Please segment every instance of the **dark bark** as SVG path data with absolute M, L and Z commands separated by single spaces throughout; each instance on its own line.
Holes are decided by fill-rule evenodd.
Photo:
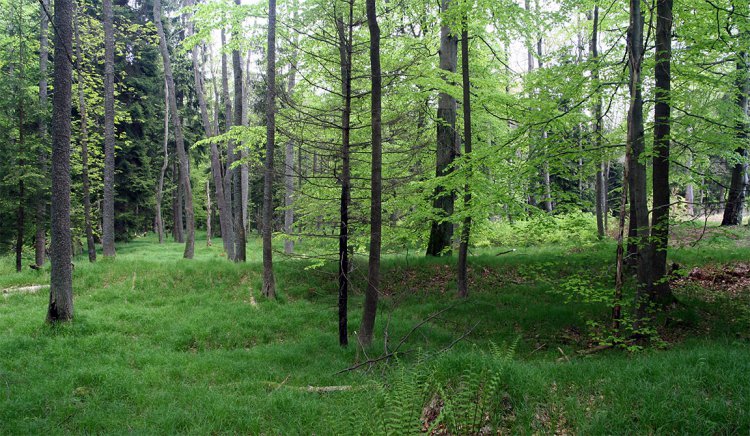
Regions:
M 103 222 L 102 237 L 102 248 L 104 257 L 115 257 L 114 212 L 114 200 L 115 182 L 114 178 L 115 152 L 115 142 L 114 119 L 115 115 L 114 102 L 114 34 L 113 23 L 112 0 L 103 0 L 103 22 L 105 47 L 104 70 L 104 166 L 103 189 L 103 205 L 102 218 Z
M 210 164 L 212 177 L 216 194 L 215 199 L 219 215 L 219 225 L 222 237 L 222 243 L 228 258 L 234 259 L 233 232 L 231 221 L 231 211 L 226 199 L 224 188 L 223 173 L 218 146 L 213 140 L 210 145 Z M 205 97 L 205 92 L 202 69 L 199 63 L 198 56 L 198 48 L 194 47 L 191 51 L 191 55 L 194 77 L 194 84 L 199 105 L 201 119 L 206 137 L 209 138 L 218 132 L 218 120 L 215 128 L 212 128 Z M 187 25 L 188 35 L 194 34 L 194 25 L 191 19 Z M 188 7 L 195 2 L 188 0 Z
M 73 314 L 72 262 L 70 203 L 71 191 L 70 162 L 72 71 L 71 59 L 73 32 L 72 26 L 73 14 L 73 0 L 56 0 L 54 7 L 54 18 L 55 36 L 53 44 L 54 50 L 53 96 L 52 121 L 52 187 L 51 232 L 50 255 L 51 265 L 50 288 L 50 297 L 47 315 L 47 322 L 62 322 L 72 320 Z
M 647 314 L 648 302 L 652 287 L 652 252 L 649 246 L 649 222 L 647 198 L 647 181 L 645 164 L 639 161 L 645 147 L 644 138 L 643 103 L 642 90 L 643 30 L 643 14 L 641 8 L 641 0 L 630 0 L 630 24 L 628 44 L 630 77 L 630 107 L 628 119 L 628 146 L 631 152 L 630 160 L 631 200 L 631 227 L 636 232 L 637 262 L 636 319 L 643 319 Z
M 161 19 L 161 0 L 155 0 L 153 8 L 154 20 L 156 24 L 160 50 L 163 62 L 165 79 L 166 79 L 169 93 L 170 106 L 176 146 L 176 151 L 179 163 L 179 180 L 184 194 L 186 227 L 187 238 L 184 253 L 184 258 L 192 259 L 194 255 L 195 235 L 195 224 L 192 191 L 190 180 L 188 158 L 185 147 L 181 121 L 177 107 L 175 88 L 167 44 Z
M 156 197 L 156 222 L 155 224 L 160 244 L 164 243 L 165 235 L 162 210 L 164 180 L 169 161 L 168 149 L 169 115 L 169 95 L 166 80 L 164 84 L 165 96 L 164 125 L 163 154 L 163 161 L 157 186 Z
M 464 15 L 461 37 L 463 101 L 464 134 L 463 138 L 464 148 L 464 163 L 466 167 L 466 183 L 464 189 L 464 207 L 466 215 L 463 222 L 458 258 L 458 275 L 457 280 L 459 296 L 465 298 L 469 295 L 468 272 L 468 250 L 470 238 L 472 221 L 470 212 L 472 199 L 470 182 L 472 173 L 471 164 L 472 142 L 470 73 L 469 68 L 469 54 L 468 25 L 466 15 Z
M 377 20 L 376 0 L 366 0 L 366 10 L 370 39 L 371 95 L 371 134 L 372 138 L 371 171 L 370 237 L 367 286 L 363 308 L 363 315 L 359 335 L 359 341 L 364 346 L 371 345 L 373 337 L 380 283 L 381 228 L 382 224 L 381 198 L 382 192 L 382 128 L 381 124 L 382 88 L 382 80 L 380 54 L 380 30 Z
M 235 249 L 235 261 L 240 262 L 246 262 L 246 239 L 244 221 L 242 180 L 240 167 L 233 170 L 234 179 L 233 182 L 234 219 Z M 243 125 L 243 87 L 242 62 L 239 49 L 235 48 L 232 52 L 233 73 L 234 83 L 234 119 L 237 124 Z M 232 38 L 239 39 L 239 35 L 235 33 Z M 235 0 L 235 5 L 240 5 L 240 0 Z
M 338 305 L 339 337 L 339 344 L 345 347 L 348 343 L 348 301 L 349 269 L 350 265 L 348 241 L 349 209 L 351 194 L 350 159 L 350 128 L 351 106 L 351 79 L 353 2 L 349 2 L 349 8 L 348 21 L 346 25 L 341 17 L 336 18 L 339 45 L 342 96 L 343 94 L 343 106 L 341 114 L 342 137 L 341 152 L 342 166 L 340 178 L 341 187 L 340 208 L 340 230 L 339 234 Z
M 96 262 L 96 249 L 93 234 L 91 215 L 90 184 L 88 158 L 89 154 L 88 149 L 88 120 L 84 89 L 85 88 L 82 70 L 82 61 L 81 44 L 78 23 L 79 16 L 77 15 L 75 21 L 74 29 L 76 44 L 76 69 L 78 93 L 78 99 L 80 118 L 80 136 L 82 172 L 82 193 L 84 209 L 84 220 L 88 257 L 90 262 Z M 80 11 L 75 11 L 80 15 Z
M 38 153 L 38 163 L 40 170 L 46 177 L 48 170 L 48 157 L 45 148 L 48 137 L 47 125 L 48 87 L 47 73 L 48 57 L 48 41 L 47 37 L 49 22 L 46 12 L 49 8 L 49 0 L 41 0 L 40 27 L 40 53 L 39 72 L 40 76 L 39 87 L 39 136 L 43 144 Z M 46 241 L 47 223 L 46 216 L 48 196 L 43 186 L 37 194 L 35 209 L 35 264 L 41 267 L 46 261 Z
M 653 272 L 652 278 L 653 292 L 651 299 L 659 305 L 664 305 L 673 302 L 667 274 L 667 254 L 669 237 L 670 199 L 669 172 L 670 166 L 671 104 L 671 49 L 672 27 L 672 8 L 673 0 L 657 0 L 657 6 L 655 60 L 655 100 L 654 151 L 652 179 L 653 183 L 653 203 L 651 241 Z
M 597 234 L 600 239 L 604 238 L 605 234 L 605 221 L 607 218 L 607 207 L 605 199 L 607 187 L 607 182 L 605 178 L 604 164 L 601 160 L 601 152 L 596 152 L 600 155 L 598 168 L 595 177 L 595 203 L 597 226 Z M 599 8 L 597 3 L 594 7 L 592 17 L 593 23 L 593 27 L 590 45 L 590 54 L 593 65 L 591 72 L 593 87 L 599 87 L 599 67 L 598 63 L 599 59 L 598 47 L 599 35 Z M 594 147 L 597 151 L 602 149 L 602 99 L 597 91 L 595 98 L 594 109 L 594 126 L 593 130 L 594 140 Z
M 445 93 L 440 93 L 438 98 L 437 127 L 436 176 L 441 177 L 449 175 L 452 171 L 451 165 L 455 159 L 458 147 L 458 141 L 455 129 L 457 104 L 455 98 Z M 446 190 L 441 186 L 437 186 L 433 206 L 438 217 L 432 221 L 426 255 L 431 256 L 438 256 L 444 254 L 450 254 L 451 250 L 453 234 L 453 224 L 450 220 L 454 210 L 455 192 Z M 457 68 L 458 38 L 445 23 L 441 27 L 440 57 L 439 68 L 449 73 L 455 73 Z M 446 12 L 450 5 L 450 0 L 442 0 L 441 11 Z
M 747 165 L 745 161 L 747 158 L 748 118 L 748 96 L 750 89 L 747 67 L 748 57 L 746 53 L 740 53 L 737 62 L 737 102 L 741 115 L 736 125 L 737 137 L 739 145 L 736 150 L 738 161 L 733 166 L 731 172 L 731 180 L 721 225 L 727 226 L 742 225 L 743 213 L 747 188 L 747 181 L 746 177 Z
M 276 0 L 269 0 L 268 32 L 267 39 L 267 69 L 266 122 L 267 126 L 266 139 L 266 148 L 264 170 L 264 180 L 262 225 L 263 259 L 263 286 L 262 291 L 263 295 L 269 298 L 275 298 L 276 294 L 275 281 L 273 270 L 272 233 L 273 211 L 273 190 L 274 161 L 276 97 L 275 93 L 276 61 Z

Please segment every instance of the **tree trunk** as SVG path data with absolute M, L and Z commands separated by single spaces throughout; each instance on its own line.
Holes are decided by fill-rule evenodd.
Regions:
M 731 176 L 731 181 L 725 206 L 721 226 L 733 226 L 742 224 L 747 184 L 745 174 L 747 170 L 747 164 L 744 162 L 747 157 L 747 148 L 746 143 L 748 135 L 747 116 L 748 118 L 748 94 L 750 90 L 750 84 L 748 80 L 747 64 L 748 58 L 747 54 L 743 52 L 739 54 L 739 58 L 737 62 L 737 72 L 738 76 L 737 83 L 738 92 L 737 101 L 740 110 L 741 116 L 736 125 L 737 135 L 739 145 L 736 151 L 739 161 L 732 167 Z
M 449 175 L 452 171 L 451 165 L 455 159 L 458 147 L 457 134 L 455 130 L 457 104 L 455 98 L 445 93 L 439 93 L 438 108 L 436 167 L 436 177 L 443 177 Z M 444 254 L 450 254 L 451 250 L 453 234 L 453 224 L 450 220 L 454 210 L 455 192 L 451 191 L 447 192 L 442 186 L 437 186 L 433 206 L 438 217 L 432 221 L 427 251 L 427 256 L 438 256 Z M 444 22 L 441 27 L 440 55 L 439 68 L 449 73 L 456 73 L 457 64 L 458 38 Z M 450 6 L 451 0 L 442 0 L 441 11 L 446 12 Z M 450 80 L 446 76 L 445 81 Z
M 210 145 L 210 160 L 211 172 L 214 184 L 216 196 L 216 202 L 219 214 L 219 224 L 222 237 L 222 243 L 228 258 L 233 259 L 234 253 L 231 218 L 231 211 L 226 201 L 226 197 L 224 191 L 223 172 L 221 163 L 219 150 L 217 144 L 212 141 Z M 215 133 L 218 133 L 218 120 L 213 130 L 209 117 L 205 94 L 202 69 L 198 59 L 198 48 L 194 47 L 191 51 L 191 55 L 194 78 L 194 84 L 198 101 L 204 132 L 207 138 L 213 137 Z M 187 27 L 188 35 L 193 35 L 194 31 L 194 25 L 192 20 L 190 20 Z M 187 5 L 192 6 L 195 2 L 188 0 Z M 218 106 L 216 112 L 218 115 Z
M 234 232 L 236 241 L 235 252 L 235 260 L 239 262 L 246 262 L 246 238 L 244 221 L 242 177 L 241 176 L 241 167 L 233 170 L 234 176 L 233 185 L 234 217 Z M 234 87 L 234 119 L 237 124 L 244 125 L 243 121 L 243 86 L 242 63 L 239 48 L 234 48 L 232 52 Z M 235 33 L 232 39 L 239 39 L 239 35 Z M 235 0 L 236 5 L 240 6 L 240 0 Z
M 227 208 L 229 215 L 229 222 L 232 229 L 230 234 L 232 239 L 228 242 L 232 245 L 231 255 L 230 259 L 236 262 L 238 253 L 236 228 L 234 223 L 235 215 L 238 211 L 234 210 L 233 195 L 233 179 L 236 171 L 231 167 L 235 159 L 234 146 L 234 142 L 230 141 L 227 143 L 226 158 L 226 162 L 223 181 L 224 185 L 224 192 Z M 225 132 L 229 131 L 232 125 L 232 103 L 229 96 L 228 73 L 228 61 L 225 49 L 227 45 L 226 40 L 226 32 L 223 27 L 220 32 L 221 38 L 221 91 L 224 104 Z
M 553 209 L 550 174 L 549 169 L 549 163 L 547 159 L 547 148 L 548 132 L 543 130 L 542 137 L 544 159 L 542 163 L 542 180 L 544 187 L 544 205 L 546 213 L 551 213 Z M 543 64 L 542 60 L 543 54 L 543 39 L 541 36 L 537 42 L 537 49 L 539 69 L 543 68 Z M 537 10 L 538 8 L 538 2 L 537 4 Z
M 184 258 L 192 259 L 194 255 L 195 233 L 195 224 L 192 192 L 189 171 L 188 157 L 185 148 L 181 122 L 178 110 L 174 83 L 168 49 L 163 26 L 161 19 L 161 0 L 154 0 L 153 13 L 159 39 L 159 44 L 164 66 L 164 73 L 169 93 L 170 108 L 173 115 L 172 119 L 176 146 L 176 150 L 179 162 L 179 172 L 180 184 L 183 188 L 185 207 L 187 238 L 184 253 Z
M 40 19 L 40 58 L 39 67 L 40 71 L 39 92 L 39 136 L 43 144 L 46 144 L 48 132 L 47 129 L 47 121 L 48 89 L 47 73 L 48 55 L 48 40 L 47 36 L 49 24 L 47 13 L 49 6 L 49 0 L 42 0 Z M 37 195 L 36 203 L 35 218 L 36 233 L 35 236 L 35 264 L 40 267 L 45 263 L 46 257 L 46 238 L 47 224 L 46 220 L 47 198 L 47 193 L 43 187 Z M 46 150 L 42 147 L 39 152 L 38 157 L 38 163 L 41 171 L 46 177 L 48 170 L 48 158 Z
M 380 30 L 377 20 L 376 0 L 366 0 L 366 11 L 370 37 L 371 96 L 371 134 L 372 138 L 371 183 L 370 228 L 370 238 L 367 285 L 359 336 L 360 343 L 364 346 L 370 345 L 372 341 L 376 316 L 380 279 L 381 234 L 382 217 L 381 206 L 382 184 L 382 142 L 381 117 L 382 83 L 380 53 Z M 455 122 L 455 99 L 453 99 L 453 118 Z M 454 46 L 453 56 L 455 60 L 456 52 Z M 455 72 L 455 61 L 453 64 Z
M 156 194 L 156 228 L 160 244 L 164 244 L 165 234 L 162 212 L 163 191 L 165 174 L 168 167 L 169 158 L 168 154 L 169 112 L 169 96 L 167 83 L 165 79 L 165 100 L 164 123 L 163 157 L 163 161 L 158 182 Z
M 47 315 L 47 321 L 52 323 L 72 320 L 73 314 L 72 263 L 70 204 L 71 187 L 70 168 L 71 106 L 72 84 L 72 64 L 69 55 L 72 51 L 72 38 L 73 0 L 56 0 L 54 5 L 55 51 L 54 60 L 52 136 L 52 197 L 50 258 L 51 262 L 50 297 Z
M 652 279 L 653 288 L 652 301 L 663 306 L 672 302 L 674 298 L 671 293 L 667 273 L 667 254 L 669 237 L 670 201 L 669 171 L 670 166 L 671 104 L 671 49 L 672 27 L 672 8 L 673 0 L 657 0 L 657 12 L 655 48 L 655 100 L 654 151 L 652 179 L 653 183 L 653 202 L 651 242 L 653 273 Z
M 342 17 L 336 17 L 336 24 L 339 42 L 338 46 L 340 57 L 341 85 L 343 100 L 343 106 L 341 114 L 342 138 L 341 154 L 342 166 L 340 180 L 341 186 L 339 247 L 338 254 L 339 258 L 338 279 L 339 286 L 338 299 L 339 341 L 340 346 L 348 346 L 348 301 L 349 267 L 350 263 L 348 241 L 349 209 L 351 194 L 350 155 L 351 84 L 352 38 L 353 3 L 349 3 L 348 23 L 346 28 Z M 291 182 L 291 176 L 287 176 L 284 182 Z M 287 149 L 292 144 L 288 142 Z
M 471 108 L 471 98 L 469 61 L 468 23 L 466 13 L 463 17 L 463 23 L 461 36 L 463 100 L 464 144 L 464 164 L 466 168 L 466 182 L 464 190 L 464 207 L 466 215 L 463 223 L 458 258 L 458 275 L 457 280 L 459 296 L 463 298 L 468 297 L 469 292 L 468 273 L 468 251 L 472 219 L 471 214 L 471 202 L 472 198 L 470 182 L 472 173 L 471 163 L 472 143 Z
M 689 218 L 695 216 L 695 202 L 694 187 L 691 181 L 686 185 L 685 192 L 686 212 Z M 686 167 L 690 174 L 691 179 L 692 180 L 692 171 L 693 157 L 691 152 L 688 152 Z
M 269 0 L 268 32 L 267 39 L 267 65 L 266 122 L 267 126 L 266 137 L 266 148 L 264 170 L 264 179 L 262 227 L 263 253 L 263 286 L 262 291 L 263 295 L 269 298 L 275 298 L 276 292 L 272 260 L 273 255 L 272 248 L 273 196 L 274 156 L 275 134 L 275 111 L 276 97 L 275 92 L 276 62 L 276 0 Z
M 114 119 L 115 115 L 114 102 L 114 34 L 113 23 L 112 0 L 103 0 L 103 20 L 105 48 L 104 69 L 104 167 L 103 190 L 103 211 L 102 215 L 103 223 L 102 246 L 104 257 L 115 257 L 114 213 L 114 198 L 115 182 L 114 178 L 115 152 L 115 142 Z
M 87 250 L 89 261 L 93 263 L 96 261 L 96 249 L 94 241 L 91 216 L 90 187 L 89 169 L 88 162 L 88 142 L 87 109 L 85 99 L 84 86 L 82 70 L 82 59 L 80 35 L 78 23 L 79 15 L 75 17 L 74 29 L 76 44 L 76 67 L 80 121 L 81 125 L 80 132 L 81 155 L 82 169 L 82 180 L 85 230 L 87 243 Z M 76 10 L 77 14 L 81 12 Z
M 635 229 L 636 236 L 637 260 L 636 321 L 644 318 L 647 314 L 649 296 L 651 292 L 653 267 L 651 251 L 648 246 L 649 230 L 649 219 L 648 215 L 646 166 L 640 162 L 640 157 L 644 150 L 644 131 L 642 85 L 643 33 L 643 15 L 641 9 L 641 0 L 630 0 L 630 24 L 628 44 L 629 49 L 630 89 L 630 107 L 628 119 L 628 146 L 631 152 L 630 174 L 631 182 L 631 229 Z
M 601 160 L 602 151 L 602 100 L 598 91 L 599 83 L 599 67 L 598 63 L 599 59 L 598 47 L 599 33 L 599 8 L 597 3 L 594 7 L 592 18 L 593 22 L 593 27 L 590 45 L 590 54 L 593 65 L 591 73 L 593 86 L 596 90 L 594 109 L 594 146 L 600 162 L 595 177 L 595 202 L 597 226 L 597 232 L 599 239 L 603 239 L 605 235 L 605 221 L 607 218 L 605 199 L 605 192 L 607 189 L 607 185 L 605 177 L 604 164 Z
M 243 147 L 241 151 L 241 157 L 243 161 L 240 167 L 241 179 L 241 192 L 242 220 L 245 233 L 248 231 L 249 215 L 249 202 L 250 190 L 249 167 L 248 160 L 249 154 L 247 149 Z M 251 85 L 250 79 L 251 57 L 251 52 L 248 52 L 245 61 L 245 74 L 243 78 L 242 97 L 242 112 L 241 125 L 247 128 L 249 121 L 248 117 L 249 115 L 249 89 Z
M 212 230 L 212 209 L 210 189 L 210 181 L 206 179 L 206 208 L 207 212 L 206 219 L 206 243 L 208 247 L 212 246 L 211 236 Z
M 290 138 L 287 142 L 285 152 L 285 177 L 284 181 L 285 189 L 284 204 L 285 202 L 284 223 L 284 231 L 287 236 L 284 242 L 284 249 L 286 254 L 293 254 L 294 246 L 294 242 L 292 236 L 294 220 L 294 210 L 293 206 L 294 190 L 294 142 Z M 290 100 L 296 83 L 296 71 L 297 67 L 296 56 L 296 51 L 293 51 L 290 64 L 289 78 L 287 85 L 287 95 Z M 298 171 L 302 171 L 301 165 L 298 165 Z M 342 152 L 343 150 L 343 139 L 342 141 Z

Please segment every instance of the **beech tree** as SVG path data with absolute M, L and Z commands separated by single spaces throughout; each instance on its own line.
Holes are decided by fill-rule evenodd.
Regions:
M 263 285 L 262 294 L 269 298 L 275 298 L 276 294 L 275 280 L 273 270 L 272 232 L 273 210 L 273 200 L 274 152 L 276 127 L 275 120 L 275 111 L 276 97 L 275 93 L 276 71 L 276 0 L 269 0 L 268 5 L 267 56 L 266 83 L 267 87 L 266 94 L 266 147 L 264 168 L 262 230 L 263 246 Z
M 115 256 L 114 209 L 115 182 L 114 177 L 115 167 L 115 139 L 114 120 L 115 116 L 114 97 L 114 32 L 113 23 L 112 0 L 103 0 L 103 19 L 105 52 L 104 63 L 104 179 L 104 189 L 102 219 L 102 244 L 103 254 L 106 258 Z

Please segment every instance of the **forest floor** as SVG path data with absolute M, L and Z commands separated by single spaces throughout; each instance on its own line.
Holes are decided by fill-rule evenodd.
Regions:
M 659 322 L 653 341 L 640 349 L 607 349 L 585 355 L 607 331 L 615 246 L 608 242 L 576 247 L 544 246 L 497 255 L 503 248 L 476 250 L 471 259 L 471 297 L 463 302 L 455 296 L 455 260 L 397 256 L 385 258 L 375 344 L 366 351 L 355 345 L 366 265 L 362 258 L 352 274 L 354 292 L 349 303 L 350 346 L 342 349 L 337 342 L 336 288 L 334 266 L 307 269 L 311 261 L 275 255 L 279 301 L 269 301 L 260 296 L 260 242 L 251 239 L 248 264 L 232 264 L 222 257 L 219 239 L 209 248 L 199 239 L 194 261 L 181 260 L 182 244 L 158 244 L 151 236 L 118 245 L 118 258 L 89 264 L 83 256 L 74 262 L 75 319 L 70 325 L 53 327 L 44 324 L 49 290 L 26 288 L 48 283 L 50 270 L 13 272 L 11 258 L 0 260 L 0 432 L 4 434 L 112 433 L 399 434 L 426 431 L 436 434 L 749 434 L 750 426 L 750 247 L 731 238 L 705 238 L 695 245 L 679 244 L 669 255 L 680 267 L 673 287 L 681 303 Z M 395 358 L 339 372 L 398 349 Z

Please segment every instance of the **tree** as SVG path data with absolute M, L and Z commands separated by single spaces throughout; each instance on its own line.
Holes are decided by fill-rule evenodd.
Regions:
M 169 120 L 170 116 L 169 111 L 169 95 L 167 83 L 165 79 L 164 88 L 165 105 L 164 108 L 164 128 L 163 151 L 163 160 L 159 176 L 155 198 L 156 200 L 155 225 L 160 244 L 164 243 L 165 233 L 162 213 L 162 207 L 164 184 L 165 175 L 169 164 L 168 144 L 169 142 Z
M 371 139 L 372 143 L 371 166 L 370 238 L 367 283 L 363 312 L 362 322 L 360 327 L 359 340 L 364 347 L 370 345 L 373 337 L 380 281 L 381 228 L 382 224 L 381 200 L 382 194 L 382 128 L 381 124 L 382 102 L 382 79 L 380 53 L 380 30 L 377 20 L 376 0 L 366 0 L 366 10 L 370 39 L 371 95 Z
M 241 262 L 246 262 L 246 240 L 244 218 L 245 213 L 244 209 L 242 181 L 241 174 L 241 166 L 231 171 L 234 175 L 233 186 L 234 216 L 234 232 L 236 241 L 235 254 L 235 260 Z M 240 125 L 242 125 L 243 115 L 243 88 L 242 63 L 239 48 L 236 44 L 232 52 L 234 86 L 234 120 Z M 239 32 L 237 29 L 232 37 L 239 40 Z M 236 5 L 240 6 L 240 0 L 235 0 Z
M 341 150 L 341 159 L 342 163 L 340 179 L 341 188 L 340 205 L 340 213 L 338 282 L 339 286 L 338 299 L 339 333 L 339 344 L 345 347 L 348 343 L 348 293 L 350 261 L 348 240 L 349 236 L 349 211 L 351 195 L 350 145 L 352 98 L 352 62 L 353 14 L 354 0 L 348 0 L 348 18 L 346 30 L 343 18 L 337 15 L 336 19 L 341 77 L 341 91 L 343 103 L 341 113 L 341 133 L 342 137 Z
M 49 0 L 41 0 L 40 5 L 40 39 L 39 62 L 39 136 L 44 144 L 47 137 L 48 93 L 47 87 L 48 83 L 47 76 L 48 54 L 48 35 L 49 20 L 47 14 L 49 6 Z M 35 262 L 38 267 L 44 265 L 46 259 L 47 203 L 48 198 L 46 189 L 42 188 L 37 195 L 36 203 L 35 224 L 36 228 L 35 237 Z M 38 165 L 43 174 L 47 174 L 47 153 L 44 147 L 40 147 L 38 154 Z
M 184 206 L 186 223 L 187 237 L 183 258 L 192 259 L 194 255 L 195 235 L 195 223 L 192 193 L 189 171 L 188 157 L 185 149 L 183 132 L 175 94 L 175 84 L 163 25 L 161 19 L 161 0 L 155 0 L 153 7 L 154 20 L 156 25 L 160 51 L 162 56 L 165 79 L 167 83 L 172 120 L 179 166 L 179 183 L 184 194 Z
M 104 189 L 102 219 L 102 248 L 104 257 L 115 257 L 114 203 L 115 185 L 114 175 L 115 159 L 115 141 L 114 120 L 115 116 L 114 99 L 114 34 L 113 23 L 112 0 L 103 0 L 103 20 L 105 48 L 104 67 L 104 150 L 105 154 L 104 161 Z
M 446 92 L 441 92 L 438 97 L 437 126 L 436 177 L 446 177 L 453 171 L 452 164 L 455 159 L 458 146 L 457 134 L 455 129 L 457 105 L 455 97 Z M 435 191 L 433 207 L 439 215 L 432 221 L 427 251 L 427 256 L 438 256 L 444 253 L 449 253 L 452 244 L 453 230 L 453 224 L 450 219 L 454 209 L 455 193 L 439 185 Z M 450 75 L 456 72 L 457 66 L 458 38 L 448 25 L 444 17 L 440 32 L 440 68 L 446 72 L 445 80 L 449 81 Z M 442 0 L 441 7 L 441 13 L 446 14 L 450 6 L 452 0 Z
M 266 147 L 264 169 L 263 207 L 262 221 L 263 257 L 263 286 L 262 291 L 263 295 L 269 298 L 275 298 L 276 294 L 272 260 L 273 254 L 272 249 L 273 189 L 275 130 L 276 130 L 275 117 L 276 92 L 275 88 L 276 66 L 276 0 L 269 0 L 268 4 L 267 59 L 266 81 L 267 85 L 266 96 Z
M 653 252 L 653 273 L 652 282 L 654 294 L 651 298 L 662 305 L 672 301 L 667 274 L 667 253 L 669 237 L 670 204 L 670 163 L 671 119 L 671 80 L 672 0 L 657 0 L 655 60 L 655 96 L 656 102 L 654 112 L 654 153 L 652 178 L 653 184 L 653 210 L 651 240 L 651 248 Z
M 471 230 L 472 219 L 470 213 L 472 196 L 470 183 L 471 171 L 472 136 L 471 113 L 471 94 L 468 27 L 467 11 L 464 11 L 462 23 L 461 43 L 462 76 L 463 98 L 463 112 L 464 134 L 463 140 L 464 146 L 464 162 L 467 180 L 464 189 L 464 206 L 466 215 L 463 222 L 458 258 L 458 275 L 457 280 L 459 296 L 467 297 L 469 292 L 468 285 L 468 252 Z
M 53 82 L 54 86 L 52 124 L 52 188 L 51 233 L 50 256 L 51 263 L 50 286 L 50 297 L 47 315 L 47 321 L 52 323 L 70 321 L 73 316 L 72 265 L 70 203 L 71 188 L 70 167 L 70 153 L 72 76 L 73 2 L 69 0 L 56 0 L 54 7 L 54 21 L 55 37 L 53 41 L 54 53 Z
M 736 103 L 739 109 L 740 115 L 736 125 L 737 137 L 739 144 L 736 150 L 736 162 L 732 167 L 730 185 L 721 225 L 726 226 L 742 225 L 743 213 L 747 188 L 747 165 L 745 161 L 747 157 L 748 118 L 748 97 L 750 93 L 750 78 L 748 78 L 748 55 L 744 52 L 739 52 L 736 63 L 737 75 L 736 85 L 737 89 Z
M 87 250 L 89 261 L 96 262 L 96 249 L 94 241 L 91 216 L 91 212 L 89 166 L 88 161 L 89 156 L 88 145 L 88 125 L 87 110 L 84 90 L 85 86 L 82 71 L 82 58 L 80 37 L 78 8 L 76 8 L 76 13 L 74 29 L 76 44 L 76 73 L 78 93 L 78 106 L 80 117 L 80 137 L 82 173 L 82 192 L 84 208 L 84 222 L 87 245 Z

